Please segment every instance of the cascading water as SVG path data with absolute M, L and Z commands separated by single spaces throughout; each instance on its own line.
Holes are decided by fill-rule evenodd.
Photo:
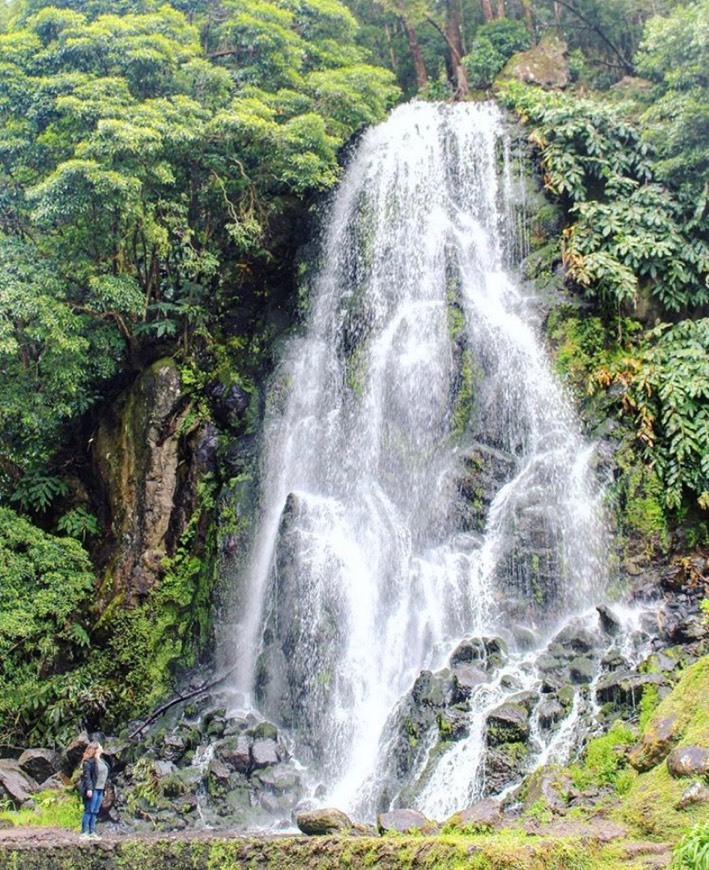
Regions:
M 593 605 L 604 585 L 603 534 L 598 490 L 591 475 L 592 448 L 581 439 L 569 402 L 551 372 L 535 327 L 537 312 L 511 276 L 514 243 L 509 202 L 514 191 L 499 111 L 491 104 L 435 105 L 415 102 L 398 108 L 386 123 L 365 133 L 332 204 L 305 335 L 290 341 L 270 391 L 265 422 L 260 523 L 240 603 L 236 691 L 268 717 L 290 730 L 297 755 L 333 804 L 367 814 L 381 804 L 387 748 L 385 725 L 422 669 L 440 669 L 461 638 L 503 634 L 511 645 L 508 663 L 470 702 L 469 736 L 431 764 L 424 747 L 418 775 L 426 768 L 416 800 L 420 808 L 440 817 L 481 793 L 484 716 L 512 687 L 530 688 L 535 682 L 534 652 L 561 616 Z M 539 738 L 540 755 L 553 758 L 558 749 Z

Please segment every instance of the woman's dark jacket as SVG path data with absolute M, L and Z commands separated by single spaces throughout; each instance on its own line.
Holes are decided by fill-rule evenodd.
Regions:
M 83 761 L 81 776 L 79 782 L 79 790 L 82 796 L 86 796 L 88 790 L 94 791 L 97 778 L 98 768 L 95 756 Z

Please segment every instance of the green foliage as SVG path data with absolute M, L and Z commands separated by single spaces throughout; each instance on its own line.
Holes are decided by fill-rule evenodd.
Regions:
M 186 357 L 210 341 L 243 285 L 248 305 L 259 309 L 264 292 L 254 280 L 255 264 L 265 269 L 283 239 L 283 217 L 311 194 L 333 185 L 339 174 L 337 150 L 356 129 L 379 119 L 397 94 L 391 74 L 368 64 L 366 54 L 356 43 L 357 23 L 338 0 L 230 0 L 215 19 L 199 8 L 191 22 L 178 9 L 155 3 L 65 3 L 62 9 L 37 0 L 0 35 L 0 291 L 0 362 L 5 388 L 0 399 L 0 424 L 7 435 L 0 450 L 0 494 L 7 498 L 24 474 L 56 475 L 51 463 L 70 426 L 102 395 L 106 382 L 130 367 L 179 347 Z M 40 491 L 37 508 L 50 504 Z
M 645 136 L 659 154 L 656 169 L 659 177 L 681 191 L 688 213 L 706 227 L 708 190 L 706 181 L 707 145 L 709 138 L 709 104 L 706 98 L 706 70 L 709 63 L 709 3 L 705 0 L 676 7 L 669 17 L 655 17 L 648 22 L 637 61 L 638 71 L 655 82 L 652 104 L 644 114 Z
M 624 748 L 634 743 L 637 739 L 636 734 L 617 721 L 606 734 L 592 739 L 586 747 L 581 764 L 574 765 L 571 769 L 572 778 L 576 787 L 585 788 L 592 785 L 599 786 L 611 786 L 622 795 L 628 791 L 632 782 L 633 774 L 626 768 L 624 752 Z
M 598 370 L 596 380 L 602 386 L 620 388 L 617 398 L 621 411 L 634 417 L 637 438 L 641 444 L 647 462 L 655 468 L 664 488 L 664 501 L 668 508 L 676 509 L 681 506 L 685 493 L 691 493 L 701 508 L 709 510 L 709 318 L 686 320 L 673 325 L 662 324 L 648 333 L 650 345 L 633 358 L 626 357 L 607 370 Z
M 83 809 L 82 801 L 76 789 L 71 788 L 64 791 L 55 789 L 37 792 L 31 795 L 36 807 L 29 809 L 0 811 L 0 820 L 5 820 L 17 827 L 46 827 L 76 830 L 79 826 Z
M 71 537 L 79 539 L 83 542 L 87 536 L 94 536 L 100 533 L 100 525 L 96 516 L 85 509 L 84 507 L 79 506 L 70 510 L 59 519 L 57 523 L 57 529 L 64 532 Z
M 517 52 L 528 49 L 531 43 L 529 32 L 521 22 L 504 18 L 487 23 L 478 28 L 470 51 L 463 60 L 472 86 L 483 88 L 489 86 L 511 56 Z
M 675 870 L 709 870 L 709 823 L 705 822 L 697 825 L 693 828 L 682 838 L 673 851 L 672 860 L 670 867 Z
M 82 659 L 88 642 L 86 626 L 94 579 L 88 557 L 78 542 L 67 538 L 56 538 L 41 531 L 8 509 L 0 508 L 0 735 L 6 739 L 19 732 L 38 740 L 66 723 L 65 710 L 77 701 L 71 712 L 75 717 L 84 699 L 72 697 L 69 674 L 60 674 Z M 60 671 L 59 679 L 53 683 L 47 677 Z M 65 709 L 56 706 L 59 700 Z
M 709 301 L 708 271 L 709 253 L 705 239 L 684 224 L 682 205 L 653 179 L 655 170 L 641 132 L 621 118 L 618 111 L 591 100 L 545 93 L 514 83 L 507 86 L 503 98 L 532 129 L 530 140 L 539 150 L 546 189 L 564 203 L 570 223 L 564 233 L 563 257 L 567 276 L 593 296 L 615 304 L 636 302 L 639 290 L 646 285 L 668 311 L 677 311 Z

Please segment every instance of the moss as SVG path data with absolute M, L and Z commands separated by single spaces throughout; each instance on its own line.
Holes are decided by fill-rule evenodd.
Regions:
M 709 804 L 694 805 L 685 810 L 675 810 L 675 805 L 690 783 L 690 779 L 673 779 L 664 761 L 650 771 L 639 776 L 634 782 L 622 805 L 621 814 L 624 820 L 636 826 L 642 834 L 674 839 L 697 823 L 709 821 Z M 674 689 L 666 699 L 661 702 L 649 719 L 646 728 L 655 728 L 660 720 L 675 716 L 678 740 L 681 745 L 709 745 L 709 707 L 706 700 L 709 695 L 709 656 L 705 656 L 684 671 Z
M 590 786 L 611 786 L 619 793 L 627 793 L 635 773 L 626 768 L 625 747 L 635 743 L 637 734 L 616 721 L 607 733 L 591 740 L 586 747 L 581 764 L 573 765 L 570 771 L 575 787 L 584 788 Z
M 73 789 L 61 790 L 52 789 L 38 792 L 32 795 L 36 808 L 0 811 L 0 820 L 6 820 L 18 827 L 45 827 L 74 829 L 79 826 L 83 809 L 81 800 L 77 791 Z

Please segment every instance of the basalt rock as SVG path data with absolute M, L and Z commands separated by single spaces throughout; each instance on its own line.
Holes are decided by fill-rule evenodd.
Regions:
M 19 766 L 25 773 L 38 782 L 42 782 L 52 776 L 59 770 L 60 762 L 60 757 L 54 750 L 48 749 L 27 749 L 22 754 L 18 760 Z
M 348 834 L 354 825 L 345 813 L 335 808 L 326 808 L 305 812 L 297 813 L 296 824 L 303 834 L 314 836 L 322 836 L 334 834 Z
M 524 804 L 525 811 L 534 806 L 542 806 L 546 809 L 556 814 L 564 814 L 567 809 L 572 783 L 571 777 L 563 769 L 556 765 L 547 765 L 536 770 L 526 778 L 524 787 L 525 791 Z
M 667 756 L 678 737 L 678 724 L 676 715 L 651 721 L 645 729 L 641 740 L 630 752 L 628 756 L 631 765 L 640 772 L 648 771 L 659 763 Z
M 676 809 L 680 810 L 684 810 L 692 806 L 709 802 L 709 788 L 701 782 L 695 781 L 685 790 L 676 805 Z
M 380 833 L 394 832 L 402 834 L 413 831 L 419 831 L 425 834 L 431 834 L 437 832 L 437 825 L 421 813 L 411 809 L 397 809 L 386 813 L 382 813 L 377 816 L 377 828 Z
M 707 776 L 709 772 L 709 748 L 697 746 L 681 746 L 671 751 L 667 758 L 667 766 L 670 773 L 673 777 L 684 777 Z
M 566 87 L 570 80 L 567 45 L 555 36 L 543 38 L 534 48 L 513 55 L 507 63 L 498 78 L 496 83 L 513 79 L 529 84 L 539 85 L 544 88 L 557 89 Z
M 16 760 L 0 759 L 0 795 L 9 799 L 16 807 L 20 807 L 31 799 L 32 793 L 38 791 L 38 785 L 35 780 L 23 771 Z
M 486 798 L 477 802 L 471 806 L 452 815 L 446 822 L 446 827 L 460 828 L 476 832 L 490 831 L 502 824 L 503 819 L 500 801 L 494 798 Z
M 529 736 L 529 715 L 526 709 L 520 704 L 512 702 L 505 702 L 489 713 L 486 722 L 486 738 L 488 746 L 496 746 L 506 743 L 524 743 Z

